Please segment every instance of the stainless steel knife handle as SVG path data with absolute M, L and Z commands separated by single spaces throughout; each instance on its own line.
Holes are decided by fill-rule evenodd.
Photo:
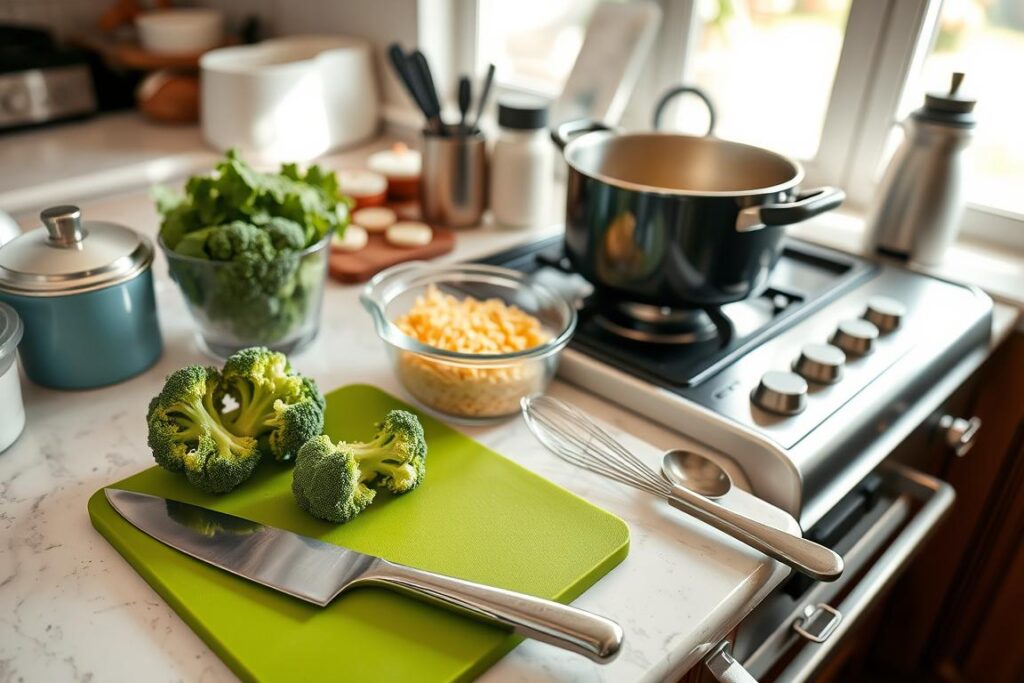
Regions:
M 732 511 L 682 487 L 673 486 L 668 501 L 672 506 L 685 512 L 775 559 L 819 580 L 833 581 L 841 575 L 844 565 L 842 557 L 830 549 L 800 537 L 764 524 Z
M 623 641 L 623 631 L 617 623 L 577 608 L 528 595 L 475 583 L 381 560 L 376 566 L 360 579 L 358 583 L 369 583 L 397 589 L 414 596 L 478 619 L 509 627 L 516 633 L 585 656 L 598 663 L 608 663 L 616 657 Z

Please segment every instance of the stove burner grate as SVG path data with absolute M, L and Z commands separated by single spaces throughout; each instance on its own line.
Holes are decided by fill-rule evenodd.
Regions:
M 728 330 L 721 330 L 712 315 L 702 309 L 677 309 L 638 303 L 617 301 L 606 304 L 600 301 L 595 304 L 594 322 L 611 333 L 638 342 L 656 344 L 688 344 L 709 341 L 728 334 Z

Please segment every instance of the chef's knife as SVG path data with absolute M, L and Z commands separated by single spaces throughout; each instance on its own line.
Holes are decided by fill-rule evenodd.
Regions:
M 579 609 L 548 600 L 412 568 L 298 534 L 198 506 L 131 491 L 109 488 L 104 491 L 111 506 L 131 524 L 160 542 L 200 560 L 247 579 L 323 607 L 345 589 L 363 584 L 391 588 L 488 622 L 509 627 L 513 632 L 583 655 L 599 663 L 607 663 L 616 657 L 623 641 L 623 631 L 615 622 Z

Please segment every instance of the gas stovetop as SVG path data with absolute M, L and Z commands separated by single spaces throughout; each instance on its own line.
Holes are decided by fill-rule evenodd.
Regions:
M 991 300 L 975 289 L 789 239 L 762 295 L 707 311 L 682 311 L 606 304 L 564 258 L 560 236 L 494 255 L 483 262 L 524 271 L 577 303 L 580 324 L 560 364 L 559 375 L 609 400 L 699 440 L 738 461 L 757 495 L 787 510 L 807 526 L 885 457 L 871 449 L 900 419 L 922 405 L 942 379 L 973 354 L 984 353 L 991 328 Z

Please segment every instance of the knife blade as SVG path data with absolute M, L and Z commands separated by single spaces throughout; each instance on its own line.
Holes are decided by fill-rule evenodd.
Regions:
M 624 632 L 615 622 L 568 605 L 410 567 L 299 534 L 188 503 L 120 489 L 105 488 L 105 496 L 114 510 L 143 533 L 187 555 L 236 575 L 322 607 L 351 586 L 368 585 L 387 587 L 484 621 L 506 627 L 516 633 L 574 652 L 602 664 L 613 661 L 622 646 Z

